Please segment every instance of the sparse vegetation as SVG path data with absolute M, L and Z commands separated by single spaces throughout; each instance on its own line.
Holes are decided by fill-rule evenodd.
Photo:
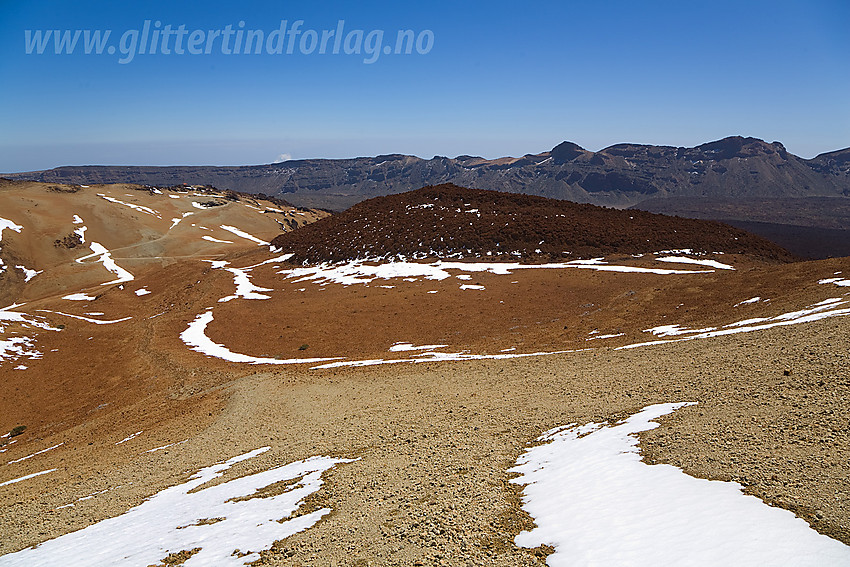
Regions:
M 9 435 L 10 438 L 15 437 L 22 434 L 27 428 L 27 426 L 23 425 L 19 425 L 10 430 Z
M 308 344 L 302 344 L 298 349 L 300 351 L 308 350 L 309 346 Z

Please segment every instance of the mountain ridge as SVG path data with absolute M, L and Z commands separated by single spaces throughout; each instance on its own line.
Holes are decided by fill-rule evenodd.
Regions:
M 366 199 L 451 182 L 462 186 L 529 194 L 619 208 L 629 207 L 651 198 L 678 197 L 726 198 L 835 196 L 850 197 L 850 148 L 840 149 L 805 160 L 788 152 L 780 142 L 769 143 L 753 137 L 732 136 L 692 147 L 620 143 L 593 153 L 572 142 L 564 142 L 545 152 L 493 159 L 464 155 L 453 158 L 438 156 L 428 159 L 401 154 L 339 159 L 302 159 L 262 165 L 228 166 L 66 166 L 40 171 L 6 174 L 7 178 L 59 183 L 130 183 L 154 185 L 201 184 L 230 190 L 282 197 L 296 205 L 341 210 Z

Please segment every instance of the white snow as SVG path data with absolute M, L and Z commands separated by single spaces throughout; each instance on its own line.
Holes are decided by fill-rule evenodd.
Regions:
M 100 325 L 112 324 L 121 322 L 129 320 L 133 318 L 132 316 L 128 316 L 120 319 L 112 320 L 100 320 L 88 318 L 83 316 L 75 315 L 57 311 L 47 310 L 38 310 L 38 311 L 57 314 L 67 317 L 73 318 Z
M 180 199 L 180 196 L 178 195 L 169 194 L 168 196 L 173 199 Z
M 35 341 L 29 337 L 12 337 L 7 339 L 0 339 L 0 361 L 8 360 L 12 362 L 16 361 L 20 358 L 25 357 L 32 359 L 36 359 L 41 358 L 41 352 L 35 349 Z
M 243 566 L 260 558 L 260 551 L 270 548 L 273 542 L 309 528 L 331 511 L 327 507 L 293 518 L 307 496 L 319 490 L 323 483 L 321 474 L 337 465 L 351 460 L 326 457 L 313 457 L 204 488 L 207 483 L 221 476 L 234 465 L 263 453 L 270 447 L 264 447 L 199 470 L 185 483 L 163 490 L 124 514 L 21 551 L 0 557 L 0 567 L 18 566 L 35 567 L 59 565 L 66 567 L 95 565 L 134 566 L 158 564 L 169 554 L 201 547 L 201 551 L 184 562 L 185 567 L 212 565 L 219 567 Z M 265 487 L 288 480 L 298 480 L 287 492 L 273 496 L 236 500 L 254 494 Z M 220 518 L 224 520 L 206 524 L 202 520 Z
M 784 326 L 815 321 L 827 318 L 850 315 L 850 308 L 839 306 L 846 305 L 848 301 L 837 298 L 831 298 L 797 311 L 781 314 L 773 317 L 752 319 L 725 325 L 723 329 L 703 332 L 689 331 L 694 333 L 687 336 L 671 339 L 652 341 L 622 346 L 615 350 L 628 349 L 659 344 L 697 339 L 709 338 L 739 333 L 757 331 L 779 326 Z M 676 326 L 668 326 L 656 327 L 656 329 Z
M 19 359 L 25 357 L 32 360 L 41 359 L 42 353 L 35 348 L 35 339 L 28 336 L 13 336 L 6 339 L 0 339 L 0 363 L 7 362 L 13 363 Z M 10 310 L 23 305 L 14 304 L 5 308 L 0 309 L 0 333 L 5 332 L 7 325 L 14 323 L 24 328 L 57 331 L 62 329 L 52 327 L 43 317 L 30 315 Z
M 142 433 L 144 431 L 138 431 L 138 432 L 131 434 L 127 437 L 115 443 L 115 445 L 119 445 L 124 443 L 133 439 Z
M 550 351 L 541 352 L 509 354 L 471 354 L 466 351 L 454 353 L 433 352 L 431 351 L 418 354 L 413 357 L 404 359 L 380 359 L 345 361 L 333 362 L 311 367 L 311 369 L 327 369 L 343 367 L 356 367 L 404 363 L 416 363 L 437 362 L 493 359 L 497 360 L 517 358 L 535 357 L 578 352 L 586 349 L 574 350 Z M 504 349 L 503 353 L 513 349 Z
M 422 263 L 402 261 L 394 261 L 382 263 L 358 260 L 340 264 L 322 264 L 317 266 L 301 267 L 277 272 L 287 278 L 292 278 L 297 282 L 312 280 L 318 283 L 335 283 L 344 285 L 367 284 L 377 279 L 408 278 L 422 277 L 431 280 L 441 280 L 451 277 L 449 270 L 472 273 L 488 272 L 493 274 L 506 275 L 521 269 L 590 269 L 599 271 L 641 273 L 662 275 L 683 274 L 714 273 L 713 270 L 680 270 L 649 268 L 605 264 L 599 259 L 573 261 L 567 263 L 527 264 L 500 262 L 455 262 L 439 261 L 431 263 Z
M 25 278 L 25 283 L 29 282 L 32 278 L 41 273 L 43 273 L 43 270 L 35 270 L 29 269 L 22 265 L 16 265 L 15 267 L 23 271 Z
M 0 487 L 16 483 L 56 471 L 55 468 L 30 474 L 9 480 L 10 481 L 0 482 Z M 0 565 L 3 565 L 4 558 L 8 556 L 0 556 Z
M 676 324 L 664 325 L 644 330 L 643 332 L 649 332 L 654 335 L 662 337 L 701 333 L 712 331 L 716 329 L 716 327 L 711 327 L 700 329 L 689 329 L 685 327 L 682 327 Z
M 196 317 L 180 335 L 181 340 L 189 346 L 194 351 L 230 362 L 254 364 L 270 364 L 277 365 L 321 362 L 340 359 L 339 357 L 327 358 L 281 359 L 251 356 L 232 352 L 224 346 L 214 342 L 206 336 L 205 331 L 208 324 L 214 320 L 212 311 L 206 311 Z
M 584 339 L 587 341 L 601 339 L 615 338 L 616 337 L 624 336 L 625 334 L 624 332 L 620 332 L 622 333 L 612 334 L 597 335 Z
M 222 225 L 219 227 L 240 237 L 254 242 L 260 245 L 267 246 L 271 243 L 262 240 L 247 233 L 235 227 L 228 225 Z
M 850 547 L 819 534 L 789 511 L 768 506 L 753 496 L 744 495 L 740 484 L 692 478 L 672 465 L 648 465 L 642 461 L 636 434 L 659 426 L 653 421 L 691 403 L 653 405 L 617 424 L 590 423 L 579 427 L 575 424 L 550 430 L 537 440 L 542 444 L 527 450 L 510 471 L 522 475 L 511 482 L 523 485 L 523 507 L 532 517 L 537 527 L 520 533 L 515 540 L 518 546 L 533 548 L 545 543 L 554 547 L 556 552 L 547 558 L 548 566 L 628 565 L 632 566 L 683 565 L 791 565 L 799 566 L 850 565 Z
M 150 294 L 151 292 L 145 288 L 140 288 L 134 292 L 136 296 L 142 296 Z
M 10 461 L 6 464 L 13 464 L 21 462 L 27 460 L 36 456 L 42 454 L 65 444 L 62 442 L 55 445 L 39 451 L 18 459 Z
M 850 287 L 850 279 L 836 278 L 829 278 L 827 279 L 823 279 L 818 281 L 819 284 L 832 284 L 843 287 Z
M 396 343 L 389 348 L 389 351 L 394 352 L 410 351 L 423 350 L 432 350 L 449 346 L 447 345 L 428 345 L 416 346 L 412 343 L 398 342 L 400 343 Z
M 0 241 L 2 241 L 2 236 L 3 230 L 8 229 L 19 233 L 22 231 L 23 227 L 17 224 L 12 221 L 0 217 Z
M 76 263 L 81 263 L 90 258 L 97 256 L 99 257 L 97 261 L 102 263 L 104 268 L 116 275 L 116 279 L 108 282 L 103 283 L 100 285 L 108 285 L 130 281 L 135 278 L 132 274 L 117 265 L 111 255 L 110 251 L 100 244 L 96 242 L 91 242 L 90 247 L 92 254 L 76 259 Z
M 761 301 L 762 301 L 761 297 L 757 296 L 752 298 L 739 302 L 732 307 L 738 307 L 742 305 L 757 303 Z
M 72 220 L 73 224 L 84 224 L 84 222 L 82 218 L 78 215 L 74 214 Z
M 143 213 L 147 214 L 161 218 L 159 212 L 155 211 L 155 210 L 145 206 L 137 205 L 125 202 L 106 195 L 97 193 L 97 195 L 102 198 L 108 201 L 126 206 Z
M 224 240 L 217 239 L 208 235 L 205 235 L 201 237 L 204 240 L 211 241 L 209 242 L 222 243 L 233 244 L 233 242 L 232 241 Z
M 478 285 L 468 284 L 464 284 L 460 286 L 460 290 L 484 290 L 485 288 L 484 286 Z
M 736 270 L 733 266 L 713 260 L 704 260 L 691 258 L 683 256 L 667 256 L 655 258 L 656 261 L 672 263 L 689 264 L 696 264 L 719 269 L 730 270 Z
M 179 445 L 186 442 L 188 439 L 178 442 L 171 443 L 153 448 L 145 451 L 145 453 L 153 453 L 174 446 Z
M 234 283 L 237 288 L 235 294 L 230 296 L 225 297 L 218 300 L 220 302 L 227 302 L 239 298 L 250 300 L 270 299 L 270 296 L 256 292 L 269 291 L 273 291 L 272 289 L 259 287 L 251 283 L 249 275 L 247 273 L 247 269 L 231 268 L 224 268 L 234 274 Z
M 85 226 L 75 228 L 73 232 L 79 236 L 80 238 L 81 243 L 85 243 L 86 242 L 85 237 L 85 232 L 87 231 L 87 227 Z
M 91 301 L 96 299 L 96 297 L 90 296 L 83 293 L 76 293 L 68 295 L 62 297 L 62 299 L 74 301 Z

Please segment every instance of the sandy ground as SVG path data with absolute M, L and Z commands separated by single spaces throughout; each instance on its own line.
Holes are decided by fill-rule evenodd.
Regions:
M 601 350 L 533 359 L 383 367 L 314 373 L 294 370 L 252 373 L 225 384 L 223 388 L 200 398 L 182 419 L 176 409 L 152 432 L 118 446 L 101 442 L 100 450 L 86 451 L 84 432 L 99 425 L 95 422 L 70 433 L 68 445 L 31 460 L 33 470 L 61 465 L 62 471 L 0 490 L 2 552 L 9 552 L 122 512 L 145 496 L 185 478 L 186 472 L 259 446 L 272 445 L 273 451 L 228 473 L 224 479 L 318 454 L 361 458 L 329 472 L 314 504 L 331 506 L 334 512 L 313 528 L 276 544 L 260 565 L 533 565 L 545 562 L 546 549 L 528 550 L 514 547 L 512 537 L 532 524 L 519 507 L 518 493 L 506 470 L 542 431 L 567 423 L 616 419 L 654 402 L 697 401 L 699 405 L 678 411 L 659 428 L 642 435 L 642 447 L 652 461 L 673 463 L 696 477 L 739 481 L 753 494 L 798 513 L 820 531 L 850 544 L 847 423 L 850 388 L 850 338 L 846 320 L 836 319 L 758 333 L 625 351 Z M 109 486 L 123 486 L 65 509 L 54 508 Z M 189 438 L 183 445 L 151 454 L 141 452 L 149 447 Z

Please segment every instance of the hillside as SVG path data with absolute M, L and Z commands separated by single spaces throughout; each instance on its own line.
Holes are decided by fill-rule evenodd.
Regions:
M 396 195 L 373 198 L 297 231 L 277 236 L 272 244 L 295 255 L 293 260 L 306 263 L 334 262 L 358 259 L 447 257 L 539 260 L 581 259 L 614 254 L 642 254 L 663 250 L 688 248 L 698 251 L 746 254 L 767 259 L 787 261 L 792 256 L 780 247 L 762 238 L 717 222 L 677 218 L 640 211 L 625 211 L 534 196 L 459 187 L 452 184 L 443 184 Z
M 179 260 L 213 258 L 249 246 L 265 244 L 276 236 L 327 215 L 322 211 L 295 208 L 277 200 L 220 191 L 207 187 L 185 186 L 162 187 L 127 185 L 66 185 L 0 180 L 0 306 L 27 301 L 56 294 L 68 289 L 75 291 L 92 286 L 100 290 L 102 282 L 138 277 Z
M 265 165 L 222 167 L 194 166 L 155 167 L 139 166 L 70 166 L 35 172 L 7 174 L 9 178 L 61 183 L 131 183 L 157 185 L 198 184 L 251 193 L 264 193 L 284 198 L 297 205 L 341 210 L 371 197 L 404 192 L 424 186 L 450 182 L 463 186 L 537 195 L 600 205 L 626 207 L 651 198 L 678 196 L 718 198 L 850 196 L 850 150 L 839 150 L 805 160 L 788 152 L 781 143 L 734 136 L 689 148 L 635 144 L 617 144 L 594 153 L 567 141 L 546 152 L 490 160 L 473 156 L 421 158 L 397 154 L 347 159 L 303 159 Z

